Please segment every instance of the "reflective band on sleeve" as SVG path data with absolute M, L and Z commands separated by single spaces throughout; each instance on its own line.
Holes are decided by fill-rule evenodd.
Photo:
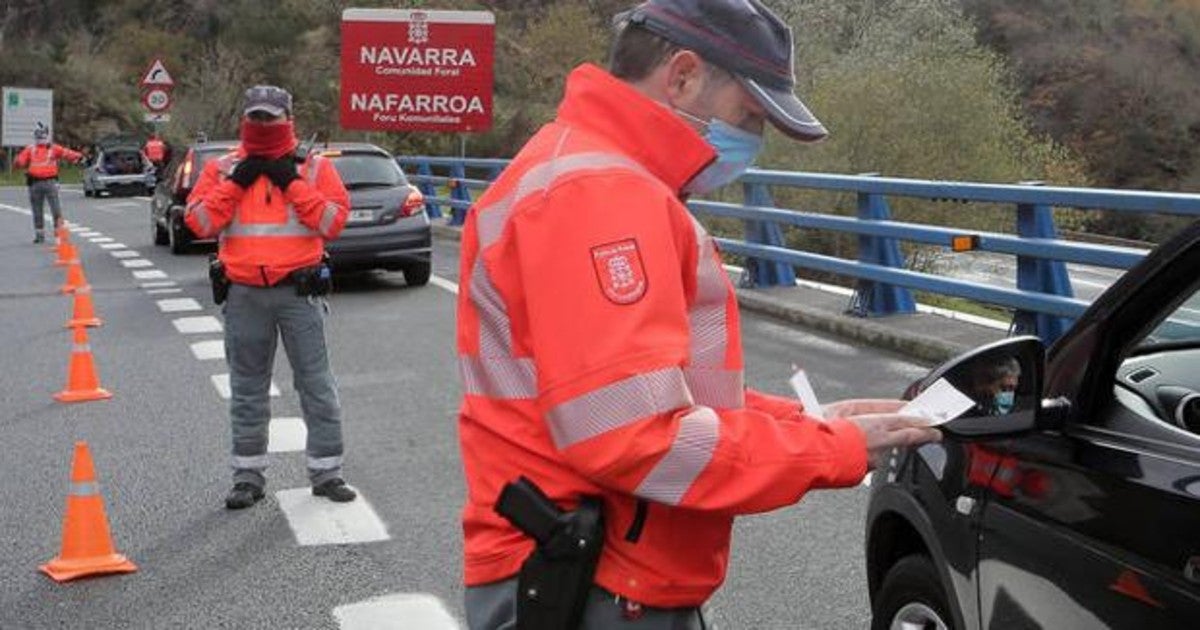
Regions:
M 480 354 L 484 357 L 511 357 L 511 324 L 503 301 L 487 274 L 482 257 L 477 257 L 471 275 L 471 297 L 479 314 L 480 336 Z
M 269 461 L 268 456 L 264 454 L 263 455 L 247 456 L 240 456 L 234 455 L 232 458 L 232 466 L 236 469 L 263 469 L 267 468 Z
M 536 373 L 533 360 L 528 358 L 502 357 L 492 357 L 488 358 L 465 355 L 459 355 L 460 374 L 464 384 L 464 391 L 469 395 L 485 396 L 495 399 L 518 400 L 531 400 L 537 396 Z
M 319 167 L 322 157 L 317 155 L 311 155 L 304 165 L 306 181 L 311 185 L 315 185 L 320 171 Z
M 336 456 L 332 456 L 319 458 L 307 457 L 307 466 L 309 470 L 319 471 L 336 469 L 342 466 L 343 460 L 343 456 L 340 455 Z
M 643 481 L 635 492 L 636 496 L 649 500 L 672 505 L 677 505 L 712 458 L 719 436 L 719 418 L 713 410 L 703 407 L 698 407 L 680 419 L 678 432 L 670 449 Z
M 727 319 L 728 295 L 727 279 L 717 261 L 712 240 L 701 224 L 693 217 L 698 249 L 698 259 L 696 272 L 697 288 L 694 302 L 689 312 L 691 365 L 706 367 L 723 367 L 728 343 L 728 323 Z
M 562 403 L 550 409 L 546 415 L 550 431 L 557 448 L 563 449 L 577 443 L 652 416 L 694 405 L 680 369 L 673 367 L 631 377 L 608 385 Z
M 745 407 L 745 394 L 744 375 L 741 370 L 732 370 L 692 367 L 683 369 L 684 378 L 696 404 L 717 409 L 739 409 Z
M 93 481 L 91 482 L 73 482 L 70 486 L 70 494 L 73 496 L 91 496 L 99 494 L 99 486 L 97 482 Z
M 323 235 L 328 235 L 337 216 L 340 208 L 335 204 L 331 202 L 327 202 L 319 224 L 319 232 Z
M 211 233 L 212 225 L 210 216 L 208 210 L 202 201 L 198 201 L 188 209 L 188 214 L 195 216 L 197 220 L 201 225 L 202 232 L 207 235 Z

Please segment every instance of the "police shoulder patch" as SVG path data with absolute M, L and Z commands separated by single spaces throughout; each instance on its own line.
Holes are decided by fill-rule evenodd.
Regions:
M 647 280 L 636 239 L 630 238 L 597 246 L 591 248 L 593 263 L 601 291 L 612 302 L 619 305 L 626 305 L 636 303 L 645 295 L 647 288 Z

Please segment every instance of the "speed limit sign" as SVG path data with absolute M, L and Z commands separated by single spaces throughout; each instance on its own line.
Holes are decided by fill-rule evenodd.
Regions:
M 163 89 L 155 88 L 145 92 L 142 97 L 142 103 L 150 112 L 163 112 L 169 109 L 171 105 L 171 97 L 169 92 Z

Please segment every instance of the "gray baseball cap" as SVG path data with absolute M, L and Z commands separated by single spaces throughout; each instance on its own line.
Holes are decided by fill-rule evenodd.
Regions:
M 800 141 L 813 142 L 828 136 L 828 131 L 795 94 L 794 49 L 791 29 L 759 0 L 648 0 L 619 16 L 675 44 L 694 51 L 715 65 L 733 74 L 765 109 L 772 124 L 785 134 Z
M 273 116 L 290 115 L 292 108 L 292 98 L 289 92 L 279 87 L 268 85 L 258 85 L 248 89 L 245 93 L 244 98 L 243 115 L 248 115 L 253 112 L 264 112 Z

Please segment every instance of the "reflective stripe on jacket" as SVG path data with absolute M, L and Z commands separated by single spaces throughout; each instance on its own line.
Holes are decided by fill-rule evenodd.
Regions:
M 188 199 L 185 223 L 201 239 L 220 235 L 219 257 L 225 265 L 227 274 L 232 281 L 253 286 L 272 286 L 283 280 L 294 270 L 319 264 L 324 251 L 324 241 L 337 238 L 348 219 L 349 197 L 332 163 L 326 158 L 314 155 L 298 167 L 300 176 L 284 191 L 273 185 L 266 176 L 261 176 L 244 191 L 227 177 L 245 154 L 240 148 L 207 164 Z
M 557 119 L 540 130 L 471 209 L 463 232 L 457 340 L 464 394 L 458 425 L 469 496 L 464 511 L 466 584 L 484 584 L 515 575 L 533 543 L 492 510 L 502 485 L 525 474 L 566 509 L 587 493 L 603 497 L 607 534 L 595 582 L 614 593 L 654 607 L 694 606 L 706 601 L 725 577 L 733 516 L 792 505 L 809 489 L 858 484 L 866 470 L 865 440 L 858 427 L 838 419 L 824 424 L 802 414 L 799 403 L 745 389 L 737 300 L 711 238 L 680 201 L 679 189 L 715 156 L 705 141 L 671 112 L 595 66 L 585 65 L 571 73 Z
M 82 154 L 57 144 L 33 144 L 25 147 L 18 155 L 15 161 L 16 168 L 23 168 L 28 165 L 27 171 L 28 175 L 36 179 L 47 179 L 57 177 L 59 172 L 58 161 L 65 159 L 72 162 L 77 162 L 82 158 Z

